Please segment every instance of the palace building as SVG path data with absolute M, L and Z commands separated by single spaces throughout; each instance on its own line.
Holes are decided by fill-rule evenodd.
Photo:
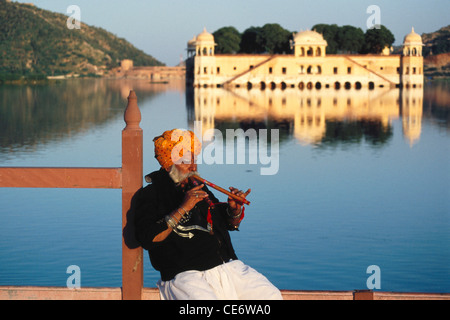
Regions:
M 422 88 L 424 78 L 423 73 L 422 38 L 413 30 L 404 38 L 402 54 L 390 54 L 388 47 L 380 54 L 326 54 L 327 43 L 321 34 L 310 30 L 296 33 L 292 42 L 293 54 L 215 54 L 215 45 L 214 36 L 205 30 L 188 42 L 186 66 L 186 81 L 189 86 L 207 88 L 212 87 L 275 89 L 297 88 L 302 89 L 323 89 L 327 88 L 342 89 L 359 89 L 363 88 L 374 89 L 379 87 L 388 88 Z

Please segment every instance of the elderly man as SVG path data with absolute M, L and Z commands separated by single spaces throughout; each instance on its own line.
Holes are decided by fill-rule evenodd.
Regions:
M 227 203 L 220 203 L 204 184 L 196 185 L 194 180 L 189 178 L 197 171 L 197 166 L 193 160 L 200 152 L 201 144 L 192 132 L 176 129 L 166 132 L 154 139 L 155 147 L 155 156 L 161 166 L 160 170 L 147 175 L 146 179 L 150 184 L 138 192 L 135 223 L 137 239 L 148 252 L 153 267 L 160 272 L 161 278 L 157 283 L 162 300 L 183 299 L 281 299 L 280 291 L 275 287 L 260 273 L 238 260 L 231 242 L 229 231 L 237 229 L 244 216 L 243 205 L 229 197 Z M 245 192 L 230 187 L 231 192 L 245 198 L 250 193 L 250 189 Z

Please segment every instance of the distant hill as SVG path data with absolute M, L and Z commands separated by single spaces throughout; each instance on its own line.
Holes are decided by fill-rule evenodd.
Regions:
M 424 44 L 423 52 L 424 56 L 424 72 L 426 76 L 436 78 L 450 78 L 450 25 L 442 28 L 435 32 L 422 34 L 422 40 Z
M 424 58 L 424 73 L 426 77 L 433 78 L 450 78 L 450 53 L 442 53 L 434 55 L 429 55 Z
M 424 44 L 424 57 L 431 54 L 435 55 L 436 54 L 446 53 L 450 52 L 450 25 L 442 28 L 437 31 L 430 33 L 422 33 L 422 40 Z
M 41 9 L 31 5 L 0 0 L 0 77 L 11 77 L 40 75 L 51 76 L 76 74 L 83 75 L 101 75 L 112 68 L 117 67 L 122 59 L 132 59 L 135 66 L 160 66 L 165 65 L 153 57 L 136 48 L 124 39 L 118 37 L 101 28 L 81 24 L 81 29 L 67 29 L 68 16 Z

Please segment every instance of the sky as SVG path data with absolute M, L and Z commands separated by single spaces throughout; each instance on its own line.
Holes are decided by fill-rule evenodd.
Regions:
M 68 15 L 73 14 L 66 11 L 70 5 L 77 5 L 80 9 L 81 21 L 86 24 L 102 28 L 128 41 L 138 48 L 169 66 L 175 66 L 186 57 L 187 42 L 205 29 L 211 33 L 222 27 L 233 26 L 241 32 L 252 26 L 262 26 L 267 23 L 277 23 L 287 30 L 294 32 L 311 29 L 315 24 L 320 23 L 355 26 L 367 31 L 367 22 L 373 21 L 375 11 L 366 12 L 370 5 L 378 5 L 380 22 L 388 28 L 395 36 L 394 46 L 401 44 L 405 35 L 409 33 L 412 27 L 419 34 L 433 32 L 449 24 L 450 0 L 269 0 L 126 0 L 18 0 L 14 2 L 33 3 L 40 8 Z

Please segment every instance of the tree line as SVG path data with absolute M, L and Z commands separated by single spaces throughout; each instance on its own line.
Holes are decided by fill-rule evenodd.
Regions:
M 294 33 L 284 28 L 280 25 L 276 23 L 270 23 L 260 27 L 250 27 L 241 33 L 234 26 L 229 26 L 223 27 L 212 33 L 217 44 L 216 52 L 225 54 L 236 53 L 247 53 L 258 54 L 262 53 L 277 54 L 285 54 L 290 53 L 293 49 L 291 45 L 294 37 Z M 390 47 L 394 43 L 395 39 L 391 31 L 383 25 L 378 29 L 369 29 L 365 32 L 360 28 L 348 25 L 340 26 L 333 24 L 315 24 L 312 29 L 322 34 L 328 45 L 326 51 L 327 54 L 346 53 L 380 53 L 386 46 Z

